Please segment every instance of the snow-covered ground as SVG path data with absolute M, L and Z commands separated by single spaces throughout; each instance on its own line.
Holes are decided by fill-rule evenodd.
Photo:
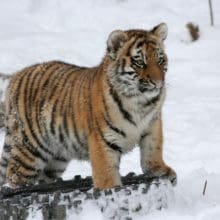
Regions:
M 169 70 L 167 76 L 167 86 L 168 90 L 167 99 L 163 111 L 165 140 L 164 155 L 167 163 L 177 170 L 178 178 L 178 184 L 175 190 L 175 200 L 168 208 L 161 211 L 152 211 L 146 216 L 141 216 L 136 219 L 177 219 L 216 220 L 220 219 L 220 91 L 220 1 L 213 0 L 215 26 L 211 28 L 208 7 L 208 0 L 171 0 L 167 1 L 155 0 L 65 0 L 10 0 L 6 1 L 0 0 L 0 72 L 11 74 L 23 67 L 37 62 L 55 59 L 62 60 L 80 65 L 92 66 L 98 64 L 103 55 L 106 47 L 106 40 L 110 32 L 115 29 L 143 28 L 148 29 L 161 22 L 166 22 L 169 27 L 169 34 L 166 44 L 169 60 Z M 121 174 L 125 174 L 130 171 L 141 173 L 138 148 L 122 158 Z M 65 179 L 71 178 L 74 174 L 91 175 L 90 164 L 74 161 L 70 165 L 64 175 Z M 199 25 L 201 36 L 198 41 L 191 43 L 185 25 L 189 20 Z M 101 213 L 93 207 L 89 207 L 77 219 L 103 219 Z M 205 181 L 208 181 L 206 192 L 203 197 L 202 193 Z M 2 133 L 0 139 L 3 144 L 4 137 Z

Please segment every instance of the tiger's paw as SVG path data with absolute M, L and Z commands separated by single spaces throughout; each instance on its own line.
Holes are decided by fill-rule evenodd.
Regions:
M 173 186 L 176 186 L 177 184 L 177 175 L 175 171 L 170 167 L 165 165 L 166 166 L 157 166 L 145 172 L 148 177 L 149 175 L 149 178 L 159 177 L 160 178 L 165 178 L 169 180 Z

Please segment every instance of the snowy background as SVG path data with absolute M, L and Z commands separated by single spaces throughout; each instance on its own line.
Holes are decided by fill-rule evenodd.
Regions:
M 98 64 L 104 54 L 108 34 L 115 29 L 121 29 L 138 28 L 149 29 L 161 22 L 167 22 L 169 29 L 169 33 L 166 45 L 169 61 L 169 70 L 167 76 L 167 84 L 168 90 L 167 99 L 163 111 L 165 140 L 164 149 L 164 155 L 166 162 L 176 170 L 178 175 L 178 185 L 174 190 L 176 199 L 165 209 L 161 211 L 152 211 L 146 216 L 137 217 L 137 219 L 202 220 L 220 220 L 220 214 L 220 42 L 220 1 L 213 0 L 213 4 L 215 20 L 215 26 L 211 28 L 209 15 L 208 0 L 174 0 L 170 1 L 154 0 L 65 0 L 0 0 L 0 72 L 10 74 L 28 65 L 43 61 L 56 59 L 80 65 L 91 66 Z M 130 171 L 141 173 L 138 148 L 122 158 L 121 173 L 124 175 Z M 63 176 L 67 180 L 76 174 L 91 175 L 90 164 L 73 161 Z M 201 36 L 199 40 L 191 43 L 185 24 L 191 21 L 199 25 Z M 101 213 L 93 207 L 89 207 L 78 219 L 103 219 Z M 205 196 L 202 195 L 205 179 L 208 183 Z M 0 138 L 2 147 L 5 134 L 1 133 Z

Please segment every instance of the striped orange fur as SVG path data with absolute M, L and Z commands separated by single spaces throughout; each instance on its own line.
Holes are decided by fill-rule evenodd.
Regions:
M 167 25 L 163 23 L 149 31 L 141 30 L 113 31 L 108 38 L 106 54 L 98 67 L 88 68 L 57 61 L 48 62 L 27 67 L 14 75 L 11 80 L 7 90 L 6 101 L 6 136 L 0 166 L 0 183 L 8 182 L 13 186 L 19 186 L 42 179 L 49 182 L 60 176 L 71 159 L 91 160 L 94 186 L 102 189 L 121 185 L 119 169 L 121 155 L 133 149 L 135 144 L 139 144 L 141 153 L 141 164 L 144 174 L 151 176 L 167 176 L 174 184 L 176 180 L 176 173 L 163 162 L 162 151 L 163 141 L 161 111 L 165 95 L 165 73 L 167 69 L 167 58 L 164 48 L 164 43 L 167 33 Z

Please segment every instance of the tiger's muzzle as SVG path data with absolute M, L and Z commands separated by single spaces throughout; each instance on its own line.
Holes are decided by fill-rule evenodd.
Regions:
M 164 81 L 160 80 L 156 81 L 148 80 L 147 81 L 139 80 L 139 91 L 143 93 L 148 91 L 152 91 L 157 89 L 161 89 L 163 86 L 164 85 Z

